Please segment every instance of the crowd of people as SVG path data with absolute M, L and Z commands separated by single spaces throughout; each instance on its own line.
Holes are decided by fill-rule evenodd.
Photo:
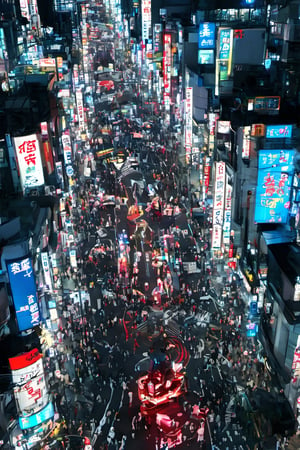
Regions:
M 249 399 L 258 388 L 268 392 L 275 390 L 277 396 L 282 395 L 266 366 L 257 339 L 247 337 L 246 330 L 248 311 L 239 281 L 231 282 L 222 265 L 212 259 L 210 248 L 210 210 L 204 208 L 205 221 L 200 223 L 191 217 L 190 207 L 201 206 L 196 196 L 192 195 L 187 173 L 180 161 L 180 147 L 174 127 L 164 125 L 159 115 L 155 116 L 142 103 L 137 93 L 138 74 L 133 76 L 133 68 L 126 73 L 132 77 L 133 113 L 130 117 L 114 110 L 104 111 L 99 110 L 92 124 L 93 136 L 90 142 L 84 143 L 74 163 L 76 176 L 65 202 L 65 220 L 60 225 L 60 234 L 67 233 L 66 226 L 71 226 L 75 239 L 77 255 L 77 268 L 71 267 L 66 256 L 56 280 L 61 289 L 62 299 L 58 305 L 59 319 L 53 347 L 48 350 L 45 358 L 50 388 L 54 396 L 56 410 L 64 420 L 64 433 L 91 437 L 94 449 L 127 448 L 143 435 L 151 448 L 168 448 L 165 442 L 141 414 L 137 397 L 137 362 L 150 354 L 156 337 L 173 335 L 179 338 L 189 353 L 188 384 L 197 394 L 198 406 L 208 410 L 206 435 L 193 434 L 197 448 L 207 448 L 208 441 L 214 443 L 216 449 L 253 449 L 256 441 L 261 446 L 273 432 L 269 428 L 271 422 L 260 418 L 255 422 L 249 418 L 253 409 Z M 184 216 L 190 230 L 199 271 L 191 276 L 184 268 L 179 236 L 182 232 L 175 222 L 167 222 L 164 211 L 170 204 L 173 209 L 173 220 L 178 211 Z M 134 169 L 143 172 L 146 186 L 155 185 L 155 200 L 147 193 L 148 202 L 143 206 L 143 216 L 150 234 L 148 239 L 144 229 L 137 234 L 138 224 L 127 220 L 129 206 L 137 204 L 145 193 L 130 181 Z M 97 152 L 104 139 L 117 153 L 121 151 L 124 164 L 131 158 L 137 165 L 126 175 L 108 159 L 97 159 Z M 128 235 L 126 271 L 120 270 L 118 240 L 120 230 Z M 74 290 L 81 292 L 77 301 L 64 290 L 64 280 L 74 281 Z M 166 231 L 175 239 L 167 244 L 168 255 L 160 265 L 166 243 L 159 240 Z M 223 290 L 224 286 L 217 283 L 221 276 L 229 288 L 225 296 Z M 58 244 L 60 253 L 64 254 L 64 238 Z M 162 285 L 156 296 L 148 285 L 160 288 L 159 281 Z M 88 177 L 83 173 L 88 164 L 91 169 Z M 151 255 L 148 274 L 146 256 Z M 107 196 L 114 196 L 114 202 L 107 201 Z M 122 415 L 125 406 L 127 413 L 127 420 Z M 134 132 L 143 137 L 134 138 Z M 143 255 L 145 260 L 139 270 Z M 105 126 L 105 138 L 101 133 Z M 277 435 L 277 445 L 281 445 Z

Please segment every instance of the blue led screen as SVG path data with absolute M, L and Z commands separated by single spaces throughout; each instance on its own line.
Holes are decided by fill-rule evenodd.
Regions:
M 37 413 L 30 416 L 24 417 L 19 417 L 19 423 L 21 430 L 25 430 L 26 429 L 31 428 L 42 423 L 46 421 L 54 416 L 54 408 L 52 403 L 48 403 L 48 405 L 40 411 Z

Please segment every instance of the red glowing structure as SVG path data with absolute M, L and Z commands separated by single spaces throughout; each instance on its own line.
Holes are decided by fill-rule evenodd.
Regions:
M 160 364 L 160 367 L 151 371 L 147 374 L 139 378 L 138 383 L 138 392 L 141 403 L 141 411 L 143 415 L 149 415 L 157 412 L 159 408 L 158 407 L 167 403 L 171 400 L 177 398 L 187 391 L 187 387 L 185 374 L 181 373 L 182 365 L 173 364 L 171 368 L 171 364 L 167 364 L 167 368 L 165 364 Z
M 167 337 L 164 334 L 163 341 L 158 340 L 157 345 L 152 347 L 151 352 L 150 366 L 147 373 L 138 379 L 138 394 L 141 402 L 140 411 L 149 424 L 155 424 L 157 431 L 157 437 L 159 444 L 159 448 L 165 448 L 165 444 L 170 448 L 174 448 L 186 441 L 187 442 L 193 440 L 197 444 L 204 439 L 206 418 L 208 410 L 204 408 L 200 408 L 198 404 L 191 404 L 185 399 L 190 398 L 188 391 L 185 369 L 189 361 L 189 354 L 181 339 L 177 336 Z

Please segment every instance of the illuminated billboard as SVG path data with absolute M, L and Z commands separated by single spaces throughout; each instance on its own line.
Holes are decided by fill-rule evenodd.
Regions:
M 255 213 L 255 222 L 260 223 L 286 223 L 289 215 L 290 201 L 292 181 L 294 170 L 293 162 L 294 150 L 260 150 L 258 157 L 258 175 L 256 192 Z
M 41 258 L 43 269 L 45 283 L 44 288 L 47 291 L 52 291 L 52 280 L 50 266 L 48 254 L 47 252 L 41 252 Z
M 172 48 L 171 50 L 172 37 L 170 33 L 165 33 L 163 36 L 163 75 L 164 91 L 169 97 L 171 93 L 171 80 L 172 58 Z
M 12 370 L 12 377 L 14 385 L 14 394 L 19 413 L 24 416 L 29 415 L 38 411 L 46 405 L 48 397 L 47 387 L 46 386 L 43 365 L 41 355 L 40 358 L 29 366 L 16 370 Z
M 49 403 L 47 406 L 37 413 L 27 417 L 19 417 L 19 423 L 21 430 L 23 430 L 34 427 L 51 418 L 54 417 L 54 408 L 52 403 Z
M 199 49 L 198 52 L 198 64 L 214 64 L 214 50 L 212 49 L 208 49 L 202 50 L 204 49 Z
M 206 22 L 202 22 L 199 26 L 199 31 L 198 48 L 201 49 L 213 49 L 215 46 L 215 23 Z
M 17 157 L 20 175 L 20 180 L 22 189 L 24 190 L 27 188 L 35 188 L 44 185 L 44 179 L 42 163 L 40 151 L 40 145 L 36 134 L 29 135 L 20 137 L 14 137 L 13 139 Z
M 192 123 L 193 117 L 193 88 L 189 86 L 186 90 L 185 111 L 186 124 L 185 125 L 185 137 L 186 159 L 187 164 L 190 160 L 192 144 L 193 134 L 192 129 L 193 121 Z
M 149 31 L 151 28 L 152 19 L 151 16 L 151 0 L 142 0 L 141 9 L 142 15 L 142 39 L 144 43 L 148 38 L 149 40 Z
M 219 43 L 219 59 L 222 60 L 229 60 L 231 55 L 232 45 L 232 30 L 230 29 L 222 29 L 220 30 Z
M 16 310 L 16 314 L 19 330 L 23 331 L 34 327 L 40 324 L 40 316 L 36 291 L 36 287 L 32 265 L 30 258 L 24 258 L 16 260 L 7 263 L 7 267 L 14 305 Z
M 222 238 L 223 223 L 224 211 L 225 183 L 226 169 L 224 162 L 215 162 L 215 175 L 214 192 L 213 215 L 212 245 L 213 250 L 218 250 L 221 248 Z
M 77 88 L 76 93 L 76 100 L 77 110 L 77 114 L 79 125 L 80 132 L 85 130 L 85 118 L 83 100 L 83 95 L 81 90 Z
M 225 247 L 229 250 L 230 241 L 231 223 L 231 219 L 232 197 L 232 187 L 229 183 L 229 178 L 230 178 L 227 174 L 226 177 L 226 186 L 225 197 L 224 212 L 223 233 L 223 243 Z
M 291 138 L 292 136 L 292 125 L 271 125 L 266 127 L 266 138 Z

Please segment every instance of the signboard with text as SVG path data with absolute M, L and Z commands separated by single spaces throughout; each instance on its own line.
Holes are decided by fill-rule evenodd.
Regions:
M 256 192 L 255 215 L 255 222 L 260 223 L 286 223 L 288 219 L 289 214 L 291 191 L 292 181 L 294 169 L 293 162 L 294 154 L 294 150 L 260 150 L 258 157 L 258 175 Z
M 199 31 L 198 48 L 201 49 L 213 49 L 215 46 L 215 23 L 207 22 L 201 22 L 199 26 Z
M 20 178 L 22 189 L 24 190 L 27 188 L 35 188 L 44 185 L 44 179 L 42 163 L 40 151 L 40 145 L 36 134 L 29 135 L 20 137 L 14 137 L 13 139 L 17 157 L 20 174 Z
M 40 324 L 40 316 L 34 276 L 31 258 L 23 258 L 15 260 L 12 262 L 7 263 L 7 267 L 14 305 L 16 310 L 16 314 L 19 330 L 22 331 L 32 328 Z
M 149 31 L 151 28 L 151 0 L 142 0 L 141 9 L 142 13 L 141 18 L 142 16 L 142 39 L 144 44 L 147 39 L 149 39 Z
M 218 250 L 221 248 L 223 223 L 224 209 L 225 183 L 226 167 L 224 162 L 215 162 L 215 175 L 214 192 L 213 215 L 212 245 L 212 250 Z
M 31 414 L 36 412 L 45 406 L 47 402 L 47 390 L 44 373 L 42 358 L 41 358 L 26 368 L 11 371 L 14 385 L 14 394 L 19 411 L 23 416 Z
M 186 90 L 185 111 L 186 124 L 185 129 L 185 147 L 190 149 L 191 152 L 192 144 L 192 139 L 193 135 L 192 131 L 193 109 L 193 88 L 189 86 Z
M 292 125 L 271 125 L 266 127 L 266 138 L 291 138 L 292 136 Z
M 19 423 L 21 430 L 23 430 L 34 427 L 51 418 L 54 417 L 54 408 L 52 403 L 48 403 L 48 405 L 40 411 L 37 413 L 27 417 L 19 417 Z

